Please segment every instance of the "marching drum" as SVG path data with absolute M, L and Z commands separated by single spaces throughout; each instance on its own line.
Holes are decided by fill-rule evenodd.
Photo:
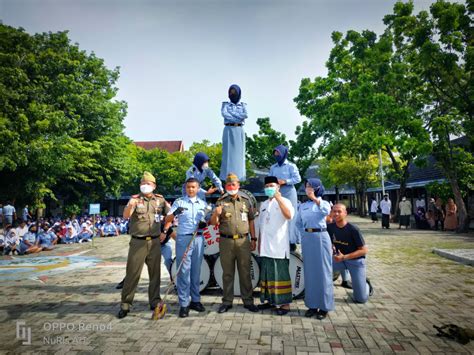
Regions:
M 204 244 L 204 255 L 214 255 L 218 253 L 219 253 L 219 235 L 220 237 L 219 229 L 219 225 L 210 225 L 203 230 Z
M 251 257 L 251 265 L 250 272 L 252 287 L 254 288 L 258 286 L 260 275 L 260 269 L 256 258 L 253 254 Z M 219 256 L 216 260 L 214 267 L 214 276 L 217 283 L 222 290 L 223 288 L 223 271 Z M 234 287 L 234 296 L 240 296 L 240 286 L 237 265 L 235 266 Z
M 302 258 L 299 253 L 295 252 L 291 252 L 289 260 L 289 269 L 291 280 L 293 297 L 296 298 L 300 296 L 304 293 L 304 285 L 305 285 L 304 281 L 303 262 Z
M 211 271 L 208 260 L 204 257 L 201 265 L 200 280 L 200 284 L 199 289 L 201 293 L 208 285 L 211 277 Z M 171 267 L 171 274 L 172 280 L 176 280 L 177 269 L 178 265 L 177 266 L 176 258 L 174 258 Z

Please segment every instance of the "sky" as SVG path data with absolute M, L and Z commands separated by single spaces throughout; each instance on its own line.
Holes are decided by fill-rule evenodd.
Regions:
M 152 0 L 0 0 L 0 20 L 7 25 L 24 28 L 28 33 L 68 30 L 72 42 L 104 59 L 108 68 L 120 67 L 117 99 L 127 101 L 128 113 L 125 119 L 125 134 L 135 141 L 164 140 L 183 140 L 186 148 L 205 139 L 214 142 L 221 142 L 223 126 L 220 110 L 222 101 L 227 101 L 227 89 L 232 84 L 238 84 L 242 90 L 242 101 L 247 103 L 249 116 L 244 129 L 249 136 L 258 133 L 257 117 L 269 117 L 274 128 L 293 139 L 295 128 L 305 120 L 299 113 L 293 100 L 298 94 L 301 79 L 326 75 L 325 65 L 332 47 L 331 36 L 332 31 L 362 30 L 367 29 L 380 33 L 384 30 L 383 16 L 392 12 L 395 0 Z M 428 9 L 433 0 L 414 0 L 416 11 Z

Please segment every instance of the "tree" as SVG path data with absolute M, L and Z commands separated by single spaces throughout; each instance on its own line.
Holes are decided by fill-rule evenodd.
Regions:
M 467 185 L 473 185 L 474 160 L 472 155 L 474 144 L 474 87 L 473 82 L 474 54 L 473 17 L 474 7 L 471 0 L 464 4 L 439 0 L 430 6 L 430 11 L 421 11 L 418 15 L 413 14 L 413 3 L 396 2 L 394 13 L 385 17 L 384 21 L 393 37 L 397 53 L 402 53 L 413 74 L 420 77 L 426 84 L 426 89 L 423 96 L 425 125 L 433 140 L 433 152 L 450 183 L 458 209 L 460 223 L 458 231 L 467 231 L 469 227 L 469 219 L 459 183 L 467 169 L 469 176 Z M 452 136 L 465 136 L 470 140 L 468 146 L 454 146 L 451 142 Z
M 127 180 L 127 167 L 122 165 L 126 158 L 126 146 L 130 141 L 124 136 L 122 122 L 126 112 L 126 103 L 113 100 L 117 92 L 115 85 L 119 75 L 119 69 L 110 70 L 105 67 L 103 60 L 80 49 L 78 45 L 71 44 L 66 32 L 36 34 L 32 36 L 24 31 L 0 24 L 0 139 L 2 143 L 0 150 L 0 194 L 5 198 L 42 205 L 44 197 L 56 198 L 60 195 L 79 200 L 85 196 L 104 196 L 118 192 L 122 183 Z
M 282 144 L 288 147 L 288 143 L 286 139 L 286 135 L 275 130 L 271 125 L 269 117 L 257 118 L 257 124 L 259 128 L 258 134 L 251 135 L 253 137 L 246 136 L 246 150 L 247 160 L 251 161 L 258 168 L 268 168 L 275 163 L 275 159 L 273 153 L 275 147 Z
M 375 186 L 379 179 L 377 174 L 378 162 L 378 157 L 372 154 L 368 159 L 347 155 L 343 155 L 330 159 L 322 159 L 320 162 L 319 174 L 320 173 L 324 186 L 342 186 L 346 184 L 354 187 L 356 192 L 357 209 L 360 216 L 362 217 L 367 215 L 366 194 L 367 188 Z
M 422 79 L 411 72 L 401 56 L 393 51 L 393 36 L 388 31 L 379 37 L 372 31 L 348 31 L 345 36 L 339 32 L 333 32 L 332 37 L 334 45 L 327 62 L 328 73 L 327 77 L 316 77 L 313 82 L 307 78 L 303 79 L 300 86 L 299 94 L 295 99 L 300 113 L 308 118 L 306 126 L 312 133 L 300 129 L 300 135 L 311 141 L 321 140 L 318 153 L 324 156 L 338 155 L 343 147 L 357 147 L 357 152 L 364 160 L 381 149 L 389 155 L 395 173 L 401 185 L 400 194 L 404 196 L 408 177 L 408 165 L 414 161 L 418 163 L 432 150 L 429 135 L 424 128 L 424 107 L 421 94 L 424 88 Z

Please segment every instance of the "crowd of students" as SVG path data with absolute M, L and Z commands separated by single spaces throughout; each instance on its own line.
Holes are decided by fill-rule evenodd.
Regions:
M 37 223 L 28 219 L 20 221 L 16 228 L 13 223 L 5 223 L 0 230 L 0 250 L 5 255 L 21 255 L 41 252 L 54 249 L 55 245 L 62 244 L 82 243 L 91 241 L 95 237 L 112 237 L 128 233 L 128 220 L 121 218 L 103 217 L 97 216 L 94 226 L 94 219 L 89 216 L 84 216 L 78 219 L 73 216 L 72 218 L 66 218 L 42 219 Z

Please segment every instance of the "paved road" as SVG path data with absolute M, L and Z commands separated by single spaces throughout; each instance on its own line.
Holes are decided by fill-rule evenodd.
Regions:
M 151 322 L 146 295 L 147 281 L 146 269 L 142 276 L 133 311 L 123 320 L 116 319 L 120 295 L 115 286 L 124 276 L 129 236 L 97 240 L 93 249 L 90 244 L 61 246 L 52 252 L 42 254 L 34 258 L 0 257 L 0 329 L 1 333 L 0 352 L 91 353 L 130 353 L 135 352 L 221 354 L 267 354 L 271 353 L 300 354 L 408 353 L 412 354 L 447 353 L 474 354 L 474 341 L 465 346 L 435 336 L 433 324 L 453 323 L 474 329 L 474 287 L 473 268 L 443 258 L 432 253 L 432 248 L 449 249 L 474 249 L 474 235 L 459 236 L 452 233 L 390 229 L 384 230 L 367 220 L 351 217 L 363 232 L 369 247 L 368 274 L 375 287 L 375 294 L 366 305 L 352 303 L 349 290 L 335 287 L 336 309 L 324 320 L 308 319 L 303 316 L 306 309 L 303 300 L 295 300 L 290 315 L 278 316 L 268 311 L 255 314 L 246 311 L 239 300 L 232 310 L 223 315 L 215 313 L 221 298 L 218 290 L 205 291 L 203 302 L 208 311 L 201 314 L 192 311 L 188 319 L 177 319 L 176 295 L 170 296 L 170 308 L 166 319 Z M 163 270 L 163 290 L 168 280 L 168 274 Z M 31 344 L 27 342 L 31 331 Z

